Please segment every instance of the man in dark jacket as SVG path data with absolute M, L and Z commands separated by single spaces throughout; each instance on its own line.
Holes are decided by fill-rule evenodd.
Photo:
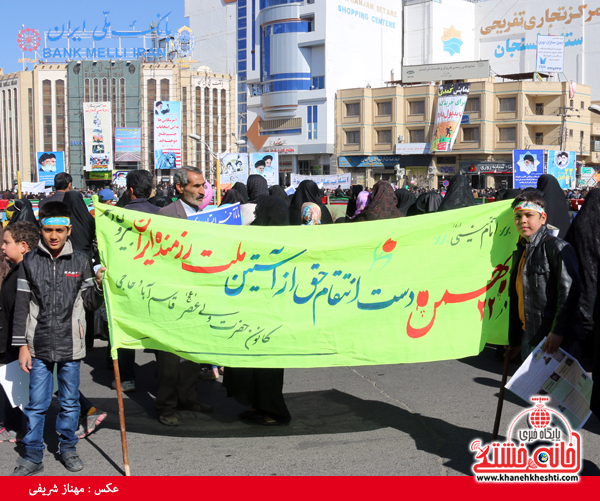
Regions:
M 154 214 L 158 213 L 159 208 L 147 201 L 151 195 L 153 187 L 153 177 L 151 173 L 145 170 L 132 170 L 127 175 L 127 193 L 129 201 L 123 208 L 147 213 Z
M 199 402 L 197 392 L 197 384 L 201 365 L 187 360 L 182 362 L 179 356 L 168 352 L 157 351 L 158 372 L 159 384 L 156 400 L 156 406 L 159 421 L 163 424 L 169 426 L 178 426 L 179 420 L 175 413 L 176 408 L 198 412 L 209 412 L 213 410 L 211 406 Z M 198 168 L 184 166 L 175 173 L 174 182 L 179 198 L 176 202 L 160 209 L 159 215 L 184 219 L 200 211 L 199 205 L 204 197 L 204 177 Z
M 512 205 L 515 216 L 515 225 L 520 236 L 517 249 L 513 254 L 509 293 L 510 297 L 509 330 L 509 355 L 512 359 L 520 352 L 524 360 L 545 337 L 547 338 L 542 350 L 551 355 L 555 353 L 562 344 L 572 341 L 573 337 L 581 330 L 581 320 L 578 310 L 578 303 L 581 289 L 576 255 L 570 244 L 548 233 L 546 223 L 545 201 L 542 193 L 536 190 L 526 191 L 516 197 Z

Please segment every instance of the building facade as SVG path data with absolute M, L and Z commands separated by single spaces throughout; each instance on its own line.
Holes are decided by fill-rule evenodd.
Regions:
M 453 150 L 447 153 L 441 151 L 431 156 L 425 146 L 430 140 L 435 116 L 438 86 L 433 85 L 396 86 L 340 90 L 337 97 L 337 125 L 338 165 L 343 172 L 351 172 L 353 182 L 369 186 L 382 179 L 401 184 L 409 183 L 424 187 L 438 187 L 448 178 L 461 171 L 470 176 L 474 188 L 499 188 L 512 185 L 512 151 L 516 149 L 575 150 L 579 162 L 587 163 L 591 161 L 590 142 L 592 127 L 590 113 L 587 109 L 591 101 L 591 87 L 580 85 L 572 96 L 568 82 L 496 82 L 488 80 L 472 82 L 463 120 Z M 399 176 L 395 167 L 402 169 Z

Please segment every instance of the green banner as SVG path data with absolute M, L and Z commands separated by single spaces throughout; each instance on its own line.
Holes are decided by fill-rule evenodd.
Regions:
M 478 354 L 486 343 L 507 344 L 509 267 L 517 237 L 509 201 L 427 215 L 382 221 L 320 226 L 284 227 L 226 226 L 151 215 L 96 203 L 97 236 L 102 260 L 107 269 L 104 286 L 113 350 L 120 348 L 148 348 L 169 351 L 195 361 L 234 367 L 270 367 L 295 368 L 406 363 L 461 358 Z

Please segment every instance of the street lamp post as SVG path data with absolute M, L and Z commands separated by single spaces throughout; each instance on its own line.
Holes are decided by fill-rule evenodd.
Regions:
M 222 157 L 226 155 L 229 150 L 234 146 L 242 146 L 247 143 L 243 140 L 237 140 L 233 143 L 225 150 L 221 156 L 215 153 L 206 142 L 201 139 L 199 135 L 193 134 L 189 134 L 188 137 L 189 137 L 197 142 L 202 143 L 208 150 L 211 155 L 216 161 L 216 183 L 217 201 L 217 205 L 220 205 L 221 201 L 220 182 L 220 161 Z

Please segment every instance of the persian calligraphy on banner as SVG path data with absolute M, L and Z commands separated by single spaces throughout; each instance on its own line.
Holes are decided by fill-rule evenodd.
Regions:
M 154 104 L 154 147 L 155 169 L 173 169 L 181 167 L 181 102 L 177 101 L 156 101 Z
M 303 180 L 313 180 L 321 189 L 336 189 L 339 185 L 343 189 L 350 189 L 351 185 L 351 173 L 345 173 L 345 174 L 314 176 L 294 174 L 291 175 L 291 185 L 295 190 Z
M 508 284 L 512 252 L 517 242 L 509 201 L 408 218 L 341 225 L 305 227 L 231 227 L 187 221 L 96 204 L 96 223 L 101 260 L 108 270 L 103 282 L 114 356 L 118 347 L 167 350 L 194 361 L 237 367 L 317 367 L 421 362 L 474 356 L 488 343 L 507 344 Z M 452 262 L 452 266 L 431 268 L 430 262 Z
M 195 221 L 206 222 L 215 224 L 236 225 L 242 225 L 242 218 L 240 208 L 240 204 L 237 203 L 232 205 L 226 205 L 212 210 L 202 211 L 197 214 L 188 217 L 187 219 Z
M 431 143 L 430 152 L 443 151 L 451 151 L 459 129 L 470 89 L 470 83 L 440 85 L 438 88 L 438 95 L 437 108 L 434 128 Z

